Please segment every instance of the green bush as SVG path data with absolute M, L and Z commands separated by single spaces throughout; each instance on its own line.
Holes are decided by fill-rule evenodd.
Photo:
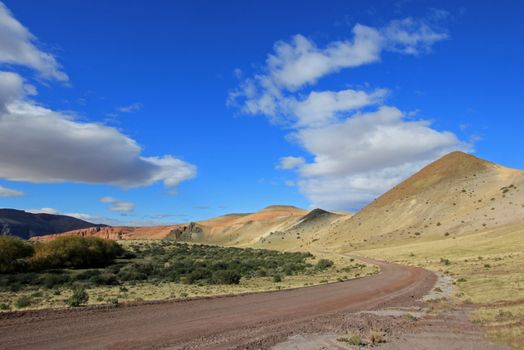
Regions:
M 22 296 L 15 301 L 15 307 L 18 308 L 24 308 L 30 306 L 32 302 L 31 298 L 27 296 Z
M 20 239 L 20 238 L 12 236 L 0 236 L 0 273 L 9 273 L 21 270 L 26 264 L 27 259 L 34 254 L 34 247 L 29 243 Z
M 48 242 L 38 244 L 31 260 L 33 267 L 37 270 L 52 268 L 80 268 L 101 267 L 106 266 L 112 262 L 116 257 L 123 253 L 123 249 L 119 244 L 111 240 L 106 240 L 94 237 L 79 237 L 74 236 L 70 237 L 60 237 Z
M 77 307 L 88 302 L 89 298 L 88 294 L 87 293 L 83 287 L 78 287 L 74 289 L 73 288 L 73 293 L 70 298 L 68 298 L 66 302 L 69 306 L 73 307 Z
M 316 267 L 319 270 L 324 270 L 328 268 L 333 266 L 334 265 L 333 261 L 326 259 L 321 259 L 317 262 Z
M 221 271 L 217 271 L 213 273 L 212 278 L 212 283 L 217 284 L 239 284 L 241 277 L 240 273 L 237 272 L 232 270 L 223 270 Z
M 50 289 L 55 287 L 61 285 L 68 283 L 70 279 L 69 275 L 65 274 L 53 273 L 47 273 L 42 276 L 41 281 L 41 285 L 42 283 L 45 287 Z
M 273 276 L 273 282 L 277 283 L 282 282 L 282 276 L 278 274 L 277 274 Z

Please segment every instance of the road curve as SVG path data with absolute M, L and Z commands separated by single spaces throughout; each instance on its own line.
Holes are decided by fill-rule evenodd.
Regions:
M 142 304 L 105 309 L 61 310 L 36 311 L 23 314 L 0 314 L 0 349 L 76 349 L 162 349 L 203 348 L 224 349 L 242 347 L 255 337 L 269 336 L 291 324 L 342 311 L 360 311 L 388 305 L 400 305 L 406 301 L 421 297 L 433 287 L 436 281 L 435 274 L 423 269 L 361 258 L 361 260 L 378 265 L 382 271 L 376 275 L 343 282 L 289 290 L 185 301 Z

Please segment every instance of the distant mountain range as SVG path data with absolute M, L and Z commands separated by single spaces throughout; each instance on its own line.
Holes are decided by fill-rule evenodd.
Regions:
M 462 152 L 453 152 L 434 162 L 384 194 L 354 215 L 347 213 L 330 212 L 320 209 L 310 211 L 286 205 L 269 206 L 255 213 L 231 214 L 205 220 L 177 225 L 146 227 L 91 227 L 69 230 L 53 230 L 64 235 L 95 236 L 110 239 L 166 239 L 227 245 L 287 249 L 308 249 L 314 246 L 333 249 L 346 246 L 354 248 L 364 244 L 379 244 L 383 242 L 422 237 L 440 237 L 477 232 L 507 225 L 524 223 L 524 171 L 507 168 Z M 53 239 L 59 235 L 49 235 L 38 239 Z
M 14 235 L 26 239 L 38 236 L 92 227 L 104 227 L 107 225 L 99 225 L 75 218 L 70 216 L 49 214 L 42 213 L 36 214 L 30 213 L 22 210 L 10 209 L 0 209 L 0 235 Z

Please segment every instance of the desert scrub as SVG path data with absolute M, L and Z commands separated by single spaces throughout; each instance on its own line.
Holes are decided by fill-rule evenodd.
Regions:
M 34 250 L 27 248 L 33 246 L 18 239 L 6 240 L 9 246 L 15 246 L 20 253 L 5 259 L 12 268 L 9 273 L 0 274 L 0 291 L 10 291 L 15 292 L 33 287 L 43 287 L 48 289 L 69 288 L 78 285 L 88 288 L 148 282 L 155 284 L 166 282 L 172 282 L 193 285 L 238 285 L 241 280 L 264 276 L 289 276 L 308 274 L 315 274 L 317 270 L 326 270 L 334 265 L 331 260 L 321 259 L 314 265 L 306 260 L 314 258 L 310 253 L 298 252 L 281 252 L 261 249 L 239 248 L 230 248 L 206 245 L 193 245 L 169 241 L 133 242 L 124 249 L 116 243 L 112 241 L 79 237 L 65 237 L 46 243 L 37 243 Z M 13 272 L 15 259 L 32 253 L 25 271 Z
M 77 307 L 87 303 L 89 299 L 88 293 L 87 293 L 85 289 L 81 287 L 78 287 L 73 290 L 73 294 L 66 300 L 66 304 L 72 307 Z
M 365 345 L 360 335 L 352 335 L 348 337 L 341 337 L 337 338 L 337 341 L 345 343 L 356 346 Z
M 205 245 L 183 244 L 171 241 L 140 241 L 118 241 L 123 248 L 123 253 L 107 266 L 96 268 L 55 268 L 38 271 L 0 274 L 0 300 L 15 309 L 15 299 L 25 295 L 29 297 L 34 293 L 43 292 L 43 298 L 32 298 L 29 308 L 33 309 L 50 308 L 63 308 L 69 305 L 68 300 L 76 287 L 84 288 L 89 297 L 85 304 L 93 305 L 100 304 L 188 298 L 256 292 L 316 285 L 324 281 L 334 282 L 341 278 L 345 280 L 377 271 L 372 265 L 365 265 L 340 255 L 319 253 L 315 256 L 304 252 L 281 252 L 262 249 L 242 249 Z M 331 260 L 333 265 L 322 270 L 317 269 L 317 264 L 321 259 Z M 280 276 L 281 282 L 272 282 L 275 275 Z

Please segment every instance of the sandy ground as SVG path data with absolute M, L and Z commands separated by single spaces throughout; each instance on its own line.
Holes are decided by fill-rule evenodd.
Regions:
M 332 317 L 332 321 L 312 333 L 305 330 L 293 335 L 284 341 L 273 346 L 272 350 L 306 350 L 339 349 L 420 350 L 508 350 L 508 348 L 486 340 L 481 330 L 468 320 L 469 308 L 453 308 L 435 315 L 425 313 L 422 317 L 408 317 L 407 315 L 419 315 L 418 311 L 423 304 L 409 311 L 404 308 L 399 310 L 389 309 L 382 313 L 350 313 L 336 317 Z M 348 344 L 337 339 L 346 338 L 356 334 L 361 335 L 364 345 L 358 346 Z M 382 335 L 382 342 L 373 346 L 369 345 L 368 336 L 372 330 Z
M 452 279 L 448 276 L 439 274 L 435 287 L 421 299 L 400 307 L 393 307 L 343 314 L 331 317 L 331 320 L 315 331 L 311 329 L 306 329 L 291 336 L 284 341 L 273 346 L 272 350 L 304 350 L 349 349 L 414 350 L 508 350 L 507 347 L 487 341 L 481 329 L 469 321 L 469 315 L 474 310 L 474 306 L 461 306 L 453 304 L 449 298 L 453 290 Z M 342 341 L 356 335 L 362 339 L 362 344 L 358 346 Z M 372 332 L 380 334 L 381 339 L 379 343 L 371 345 L 369 338 Z

